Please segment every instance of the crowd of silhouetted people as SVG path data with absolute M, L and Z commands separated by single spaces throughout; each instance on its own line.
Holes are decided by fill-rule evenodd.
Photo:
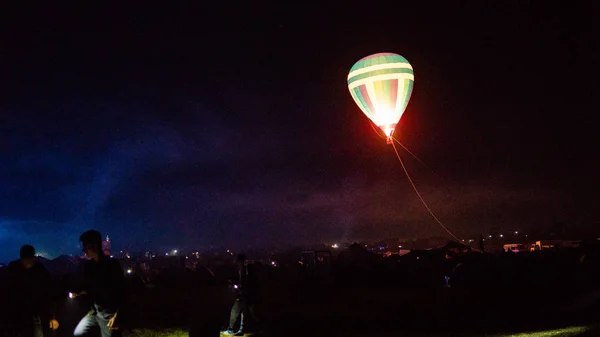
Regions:
M 2 271 L 1 282 L 3 310 L 0 323 L 3 334 L 18 337 L 38 337 L 49 336 L 61 326 L 57 318 L 58 303 L 66 293 L 60 283 L 53 279 L 47 269 L 36 259 L 34 246 L 24 245 L 20 250 L 20 258 L 12 262 Z M 88 259 L 84 266 L 83 277 L 80 283 L 69 289 L 68 296 L 72 298 L 82 296 L 89 301 L 89 311 L 80 320 L 73 332 L 76 337 L 83 336 L 97 329 L 102 337 L 121 336 L 120 326 L 122 319 L 126 314 L 127 290 L 123 271 L 119 261 L 103 254 L 101 233 L 91 230 L 83 233 L 80 237 L 83 252 Z
M 595 294 L 600 280 L 600 247 L 597 242 L 582 242 L 581 247 L 564 249 L 559 247 L 530 252 L 491 254 L 474 251 L 465 246 L 451 245 L 439 249 L 412 251 L 405 255 L 382 256 L 369 251 L 357 243 L 328 259 L 316 258 L 309 264 L 292 257 L 274 264 L 249 263 L 242 253 L 232 263 L 207 272 L 205 267 L 191 270 L 164 269 L 143 283 L 135 274 L 128 278 L 118 260 L 105 255 L 102 251 L 100 233 L 92 230 L 81 234 L 82 251 L 87 256 L 80 277 L 53 277 L 36 258 L 34 246 L 23 245 L 19 258 L 0 270 L 0 298 L 3 304 L 0 319 L 2 336 L 82 336 L 90 333 L 105 337 L 120 336 L 124 330 L 161 321 L 161 316 L 178 315 L 197 322 L 202 320 L 201 310 L 210 311 L 207 305 L 229 306 L 229 319 L 219 317 L 222 333 L 241 336 L 249 330 L 262 331 L 268 316 L 283 316 L 286 311 L 309 305 L 318 313 L 320 301 L 334 301 L 346 296 L 360 303 L 359 294 L 382 293 L 385 289 L 410 290 L 404 293 L 418 294 L 421 306 L 448 307 L 446 313 L 430 311 L 428 320 L 437 315 L 455 323 L 462 319 L 490 322 L 506 313 L 521 317 L 544 306 L 587 310 L 597 302 L 588 294 Z M 192 296 L 192 289 L 222 289 L 231 296 L 223 296 L 211 303 L 207 294 L 193 301 L 206 301 L 202 309 L 186 305 L 165 309 L 165 303 L 154 306 L 139 304 L 151 291 L 155 294 L 166 293 L 183 299 Z M 61 309 L 64 302 L 76 298 L 86 301 L 88 310 L 75 325 L 66 330 L 62 321 L 65 314 Z M 397 319 L 401 313 L 404 320 L 418 321 L 424 314 L 407 305 L 388 308 L 390 320 Z M 277 309 L 265 307 L 264 303 L 276 303 Z M 578 307 L 582 298 L 593 299 Z M 391 298 L 401 304 L 409 295 L 404 298 Z M 161 301 L 157 296 L 152 301 Z M 353 308 L 342 308 L 350 312 Z

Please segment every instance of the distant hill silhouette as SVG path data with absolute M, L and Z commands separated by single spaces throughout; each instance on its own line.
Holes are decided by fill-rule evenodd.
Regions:
M 48 270 L 53 277 L 60 277 L 69 274 L 76 273 L 80 268 L 82 261 L 81 257 L 75 257 L 66 255 L 62 255 L 52 260 L 51 260 L 40 257 L 38 257 L 38 261 L 44 265 Z

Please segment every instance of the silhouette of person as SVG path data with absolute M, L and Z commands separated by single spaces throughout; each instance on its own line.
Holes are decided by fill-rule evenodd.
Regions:
M 484 239 L 482 234 L 480 234 L 479 243 L 479 247 L 482 253 L 485 252 L 485 246 Z
M 231 310 L 228 329 L 224 333 L 242 337 L 247 330 L 245 324 L 249 312 L 257 323 L 258 321 L 256 313 L 256 303 L 258 299 L 258 287 L 256 274 L 253 268 L 247 264 L 245 254 L 239 254 L 236 259 L 237 267 L 237 279 L 234 287 L 237 289 L 237 297 Z M 240 323 L 239 330 L 234 333 L 234 328 L 239 318 Z
M 16 335 L 24 337 L 41 337 L 46 334 L 51 330 L 58 328 L 58 322 L 54 319 L 53 310 L 54 288 L 51 276 L 47 269 L 37 260 L 35 256 L 36 252 L 34 247 L 30 245 L 23 245 L 20 250 L 20 259 L 14 261 L 9 264 L 6 270 L 8 303 L 11 303 L 11 310 L 9 314 L 10 318 L 8 324 L 12 325 L 12 329 Z
M 91 310 L 81 319 L 74 332 L 75 337 L 83 336 L 91 331 L 95 327 L 100 327 L 101 337 L 110 337 L 121 336 L 120 326 L 126 301 L 126 289 L 124 272 L 118 260 L 106 256 L 102 251 L 102 238 L 100 232 L 93 230 L 89 230 L 80 236 L 83 251 L 89 260 L 84 264 L 84 281 L 83 290 L 73 296 L 87 295 L 91 303 Z
M 448 288 L 450 287 L 450 284 L 451 276 L 456 266 L 456 262 L 450 253 L 446 253 L 444 257 L 443 265 L 442 265 L 444 276 L 444 286 Z

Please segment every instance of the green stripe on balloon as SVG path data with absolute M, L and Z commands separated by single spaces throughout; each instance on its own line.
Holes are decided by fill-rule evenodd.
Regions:
M 361 110 L 366 113 L 370 113 L 367 105 L 364 99 L 363 98 L 359 87 L 356 87 L 351 91 L 354 98 L 355 96 L 355 100 Z
M 360 86 L 354 89 L 354 90 L 356 94 L 359 99 L 360 104 L 359 106 L 363 112 L 369 116 L 373 116 L 373 111 L 370 106 L 369 104 L 370 102 L 370 98 L 369 98 L 364 86 Z M 362 88 L 363 90 L 360 89 Z
M 401 111 L 405 110 L 408 104 L 412 91 L 413 84 L 414 82 L 413 80 L 405 79 L 404 84 L 404 89 L 403 96 L 404 98 L 402 104 Z
M 401 56 L 396 54 L 388 53 L 377 53 L 379 54 L 374 54 L 366 57 L 358 61 L 354 65 L 350 70 L 350 72 L 359 69 L 369 66 L 373 65 L 391 63 L 405 63 L 409 64 L 408 60 Z
M 361 74 L 352 77 L 348 79 L 348 85 L 349 85 L 356 81 L 369 78 L 374 76 L 394 74 L 414 74 L 413 70 L 408 68 L 389 68 L 387 69 L 383 69 L 371 71 Z
M 366 85 L 360 85 L 359 88 L 362 98 L 365 104 L 366 110 L 369 114 L 373 116 L 377 113 L 374 106 L 373 101 L 368 92 Z

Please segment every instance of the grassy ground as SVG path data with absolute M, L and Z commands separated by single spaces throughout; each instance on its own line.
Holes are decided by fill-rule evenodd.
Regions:
M 584 326 L 575 326 L 550 330 L 522 332 L 498 334 L 448 334 L 438 334 L 418 335 L 425 337 L 459 336 L 470 337 L 559 337 L 574 337 L 597 336 L 600 331 L 596 327 Z M 163 330 L 149 329 L 137 329 L 133 331 L 125 333 L 123 337 L 181 337 L 188 336 L 188 330 L 168 329 Z M 380 333 L 349 332 L 342 335 L 352 337 L 364 337 L 380 335 Z M 412 333 L 408 333 L 399 332 L 395 333 L 385 333 L 389 336 L 416 336 Z M 295 336 L 294 332 L 284 332 L 275 336 Z M 305 336 L 320 336 L 319 334 L 312 333 Z M 327 333 L 326 336 L 337 336 L 337 334 L 331 334 Z
M 569 327 L 560 329 L 548 330 L 544 331 L 526 332 L 509 334 L 497 335 L 495 336 L 502 337 L 509 337 L 507 336 L 516 337 L 544 337 L 563 336 L 567 337 L 582 336 L 586 335 L 592 332 L 590 327 L 580 326 L 576 327 Z
M 595 328 L 588 331 L 580 327 L 600 321 L 600 306 L 593 312 L 586 308 L 575 313 L 562 312 L 560 303 L 528 305 L 527 301 L 516 302 L 505 298 L 506 294 L 489 293 L 484 296 L 464 295 L 426 289 L 374 289 L 312 288 L 272 286 L 265 295 L 259 309 L 269 336 L 283 337 L 326 336 L 363 337 L 384 335 L 389 336 L 431 337 L 435 336 L 498 337 L 600 336 L 600 329 Z M 140 337 L 219 336 L 219 330 L 225 327 L 234 298 L 230 291 L 222 287 L 194 289 L 174 289 L 149 290 L 132 296 L 130 323 L 128 327 L 134 329 L 125 333 L 126 337 Z M 69 299 L 60 310 L 61 329 L 56 337 L 71 337 L 74 327 L 87 310 L 85 303 Z
M 132 331 L 128 331 L 123 333 L 124 337 L 187 337 L 189 334 L 187 330 L 179 329 L 162 329 L 164 330 L 156 329 L 135 329 Z

